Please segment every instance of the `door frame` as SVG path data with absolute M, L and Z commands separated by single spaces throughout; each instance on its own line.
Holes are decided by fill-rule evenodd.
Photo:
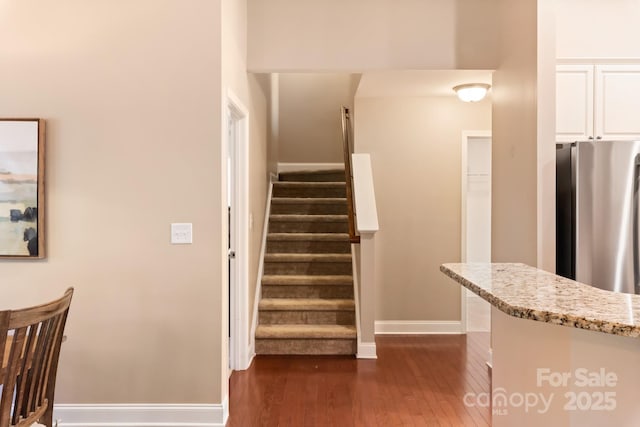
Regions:
M 468 193 L 467 182 L 468 152 L 468 145 L 471 138 L 492 138 L 492 131 L 462 131 L 461 144 L 461 247 L 460 259 L 462 263 L 466 262 L 467 238 L 466 240 L 467 224 L 467 217 L 466 213 L 467 203 L 467 191 Z M 460 303 L 461 310 L 460 333 L 467 333 L 467 311 L 466 288 L 461 287 L 461 299 Z
M 230 321 L 229 363 L 230 370 L 243 370 L 248 368 L 249 362 L 249 323 L 248 319 L 249 261 L 249 112 L 242 102 L 231 90 L 227 90 L 224 112 L 223 128 L 224 142 L 224 180 L 223 191 L 227 195 L 227 158 L 229 146 L 229 122 L 228 117 L 230 117 L 235 127 L 235 148 L 234 181 L 232 198 L 235 209 L 232 210 L 234 230 L 229 230 L 225 226 L 225 232 L 234 232 L 235 252 L 235 261 L 232 265 L 234 281 L 227 296 L 227 305 L 230 311 L 229 316 Z M 226 197 L 225 202 L 225 216 L 227 216 Z M 225 259 L 229 258 L 225 250 Z M 225 292 L 227 287 L 225 283 Z

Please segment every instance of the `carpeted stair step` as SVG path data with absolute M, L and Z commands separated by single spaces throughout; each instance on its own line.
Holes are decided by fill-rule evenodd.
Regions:
M 331 170 L 309 171 L 281 172 L 279 175 L 279 181 L 292 181 L 321 182 L 345 182 L 345 174 L 344 169 L 333 169 Z
M 356 326 L 344 325 L 308 325 L 258 325 L 256 332 L 256 354 L 289 354 L 310 355 L 336 354 L 351 355 L 356 354 Z
M 267 253 L 351 253 L 351 245 L 349 239 L 349 235 L 345 233 L 269 233 L 267 236 L 267 245 L 266 249 Z
M 291 197 L 314 198 L 346 198 L 346 186 L 344 182 L 297 182 L 279 181 L 273 183 L 273 197 Z
M 308 197 L 272 197 L 271 214 L 304 214 L 311 215 L 322 214 L 347 215 L 347 205 L 346 198 L 330 197 L 332 198 Z
M 255 350 L 257 354 L 352 355 L 356 353 L 355 311 L 351 248 L 349 239 L 345 181 L 343 170 L 328 171 L 309 171 L 280 174 L 280 182 L 274 182 L 262 281 L 261 299 L 258 308 L 258 323 Z
M 322 324 L 355 325 L 355 304 L 353 299 L 321 299 L 299 298 L 263 298 L 259 304 L 259 323 L 264 325 L 283 324 Z
M 276 214 L 269 217 L 269 233 L 348 233 L 348 219 L 347 215 L 280 215 Z
M 324 298 L 351 299 L 354 297 L 353 286 L 353 277 L 350 275 L 316 275 L 312 276 L 306 275 L 264 275 L 262 279 L 262 298 Z
M 311 275 L 347 275 L 352 274 L 352 258 L 350 254 L 276 254 L 271 253 L 264 256 L 264 275 L 272 274 Z

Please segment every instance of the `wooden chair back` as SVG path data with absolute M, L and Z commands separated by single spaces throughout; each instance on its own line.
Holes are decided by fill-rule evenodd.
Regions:
M 37 422 L 52 427 L 54 393 L 58 361 L 67 316 L 74 289 L 70 287 L 60 299 L 40 305 L 23 309 L 0 311 L 0 351 L 2 363 L 0 370 L 1 397 L 0 404 L 0 427 L 24 427 Z

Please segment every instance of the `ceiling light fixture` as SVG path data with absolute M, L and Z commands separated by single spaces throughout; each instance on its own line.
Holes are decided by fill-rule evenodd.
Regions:
M 456 85 L 453 89 L 457 95 L 460 100 L 466 102 L 478 102 L 484 98 L 490 86 L 489 84 L 479 83 L 473 83 L 469 84 Z

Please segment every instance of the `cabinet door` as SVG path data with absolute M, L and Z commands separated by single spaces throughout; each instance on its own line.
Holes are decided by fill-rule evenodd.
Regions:
M 596 73 L 595 92 L 596 90 L 595 135 L 603 139 L 640 139 L 640 65 L 599 65 L 595 67 Z
M 585 140 L 594 135 L 593 123 L 594 109 L 594 65 L 558 65 L 556 77 L 556 139 L 560 142 L 569 142 L 579 140 Z

